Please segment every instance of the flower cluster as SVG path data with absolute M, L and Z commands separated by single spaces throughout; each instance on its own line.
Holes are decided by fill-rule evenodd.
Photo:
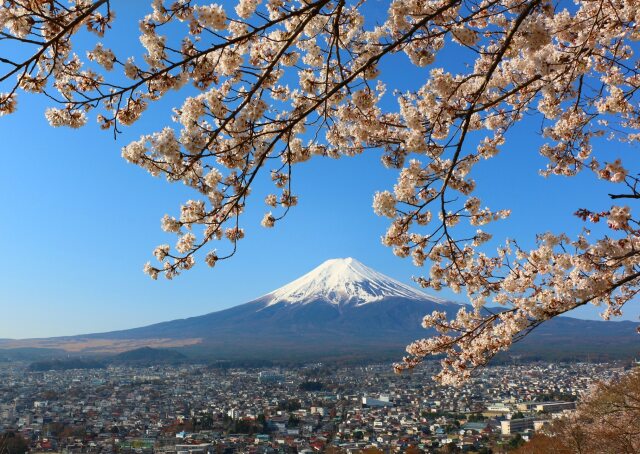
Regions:
M 154 102 L 190 83 L 193 88 L 174 109 L 173 123 L 122 147 L 122 157 L 153 175 L 184 184 L 195 193 L 176 216 L 165 215 L 161 228 L 178 237 L 173 248 L 163 243 L 153 253 L 158 263 L 144 265 L 150 277 L 172 277 L 194 266 L 200 253 L 209 267 L 233 255 L 243 237 L 242 218 L 254 181 L 262 174 L 270 175 L 276 191 L 265 198 L 267 210 L 261 225 L 272 228 L 299 201 L 291 188 L 296 164 L 318 157 L 340 158 L 381 149 L 383 166 L 398 170 L 397 184 L 374 194 L 373 210 L 391 222 L 381 242 L 426 271 L 417 281 L 427 287 L 465 292 L 472 305 L 451 320 L 439 313 L 425 317 L 424 326 L 438 330 L 436 336 L 413 343 L 401 369 L 414 366 L 428 355 L 445 355 L 440 381 L 456 384 L 540 323 L 586 303 L 601 305 L 605 319 L 616 315 L 635 294 L 640 268 L 637 224 L 630 207 L 623 204 L 577 212 L 584 221 L 605 220 L 610 234 L 595 239 L 586 234 L 572 240 L 561 234 L 542 234 L 536 247 L 526 252 L 510 240 L 494 250 L 490 225 L 509 216 L 509 207 L 487 207 L 477 195 L 476 166 L 507 150 L 510 130 L 525 117 L 541 119 L 544 143 L 538 150 L 547 162 L 541 174 L 571 176 L 588 171 L 608 187 L 623 188 L 611 198 L 640 199 L 637 175 L 602 141 L 630 143 L 640 140 L 640 67 L 631 41 L 638 39 L 639 8 L 635 0 L 556 2 L 543 1 L 390 0 L 382 21 L 366 21 L 361 1 L 297 0 L 239 0 L 234 7 L 188 0 L 152 0 L 150 12 L 139 24 L 143 58 L 116 54 L 98 42 L 84 59 L 73 53 L 72 39 L 81 25 L 101 39 L 115 17 L 108 0 L 74 0 L 64 9 L 55 2 L 20 2 L 8 0 L 0 11 L 0 27 L 15 45 L 32 49 L 0 64 L 1 77 L 0 116 L 16 110 L 18 91 L 44 93 L 58 103 L 44 114 L 53 126 L 81 127 L 94 110 L 101 128 L 114 130 L 135 123 Z M 382 79 L 380 61 L 404 58 L 423 70 L 424 78 L 412 78 L 403 92 L 388 90 Z M 466 65 L 439 67 L 451 52 L 462 52 Z M 486 303 L 502 305 L 500 312 L 487 312 Z

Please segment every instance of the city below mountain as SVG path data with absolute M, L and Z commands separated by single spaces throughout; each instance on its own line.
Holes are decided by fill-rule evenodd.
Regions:
M 160 323 L 135 329 L 67 337 L 21 340 L 0 340 L 0 357 L 25 353 L 42 355 L 44 349 L 51 354 L 105 355 L 148 347 L 171 349 L 191 359 L 216 360 L 256 360 L 261 359 L 289 361 L 330 360 L 377 360 L 400 359 L 407 343 L 431 334 L 421 327 L 422 316 L 436 310 L 444 310 L 452 317 L 462 305 L 433 297 L 371 269 L 353 258 L 329 260 L 297 280 L 246 304 L 201 316 Z M 549 359 L 633 357 L 639 350 L 636 323 L 592 321 L 561 317 L 544 324 L 513 348 L 511 354 Z

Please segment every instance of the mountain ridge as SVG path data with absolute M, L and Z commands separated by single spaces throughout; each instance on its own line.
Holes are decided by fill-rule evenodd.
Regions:
M 434 330 L 424 330 L 421 325 L 422 318 L 435 310 L 443 310 L 452 318 L 462 305 L 431 296 L 367 267 L 353 258 L 329 260 L 297 279 L 250 302 L 204 315 L 163 322 L 137 328 L 59 338 L 19 341 L 0 341 L 0 348 L 23 347 L 57 348 L 80 353 L 120 352 L 145 347 L 178 349 L 192 357 L 220 359 L 259 358 L 265 359 L 294 357 L 320 359 L 354 355 L 377 357 L 385 355 L 399 360 L 407 343 L 433 334 Z M 516 349 L 542 350 L 567 345 L 578 351 L 602 351 L 605 347 L 602 341 L 613 342 L 627 353 L 638 350 L 638 339 L 633 322 L 598 322 L 563 317 L 544 323 Z

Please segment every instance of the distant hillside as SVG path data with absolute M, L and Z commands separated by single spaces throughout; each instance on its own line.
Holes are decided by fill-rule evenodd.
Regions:
M 66 357 L 69 353 L 61 349 L 47 348 L 28 347 L 24 348 L 18 348 L 0 349 L 0 360 L 5 361 L 26 361 L 28 362 L 50 360 L 56 358 Z
M 188 360 L 187 356 L 174 350 L 153 348 L 149 347 L 140 348 L 124 352 L 116 355 L 111 358 L 112 361 L 117 362 L 153 363 L 178 363 Z

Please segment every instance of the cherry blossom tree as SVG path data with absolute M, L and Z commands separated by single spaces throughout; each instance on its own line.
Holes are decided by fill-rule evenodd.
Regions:
M 637 453 L 640 449 L 640 431 L 637 426 L 637 422 L 640 417 L 640 373 L 636 370 L 610 382 L 597 383 L 581 401 L 576 412 L 554 420 L 544 433 L 535 435 L 532 441 L 521 447 L 515 454 L 557 453 L 562 454 L 585 453 L 619 454 L 624 453 Z
M 170 279 L 195 265 L 197 256 L 210 266 L 233 255 L 244 235 L 242 216 L 256 176 L 269 172 L 275 189 L 267 198 L 263 226 L 274 227 L 298 201 L 290 186 L 296 164 L 317 157 L 346 157 L 382 149 L 382 165 L 399 170 L 397 185 L 374 195 L 373 210 L 390 221 L 383 243 L 427 270 L 418 284 L 438 290 L 444 286 L 466 294 L 472 304 L 451 320 L 440 311 L 424 317 L 423 326 L 437 328 L 437 335 L 411 344 L 399 370 L 414 367 L 430 354 L 442 357 L 442 370 L 437 379 L 455 385 L 543 322 L 585 304 L 601 305 L 604 319 L 617 316 L 638 291 L 640 252 L 637 222 L 627 204 L 640 197 L 637 174 L 618 158 L 616 147 L 638 142 L 640 70 L 633 42 L 640 38 L 638 0 L 584 0 L 552 2 L 540 0 L 389 0 L 379 21 L 368 21 L 363 12 L 381 8 L 361 0 L 239 0 L 236 5 L 154 0 L 139 24 L 143 56 L 118 55 L 101 41 L 115 19 L 114 9 L 126 4 L 107 0 L 4 0 L 0 12 L 0 116 L 14 112 L 24 92 L 45 95 L 52 101 L 45 114 L 51 126 L 82 127 L 92 115 L 103 129 L 116 133 L 137 121 L 150 105 L 172 91 L 192 86 L 167 126 L 123 147 L 121 156 L 155 176 L 186 184 L 195 194 L 175 215 L 163 217 L 162 228 L 178 236 L 175 246 L 159 245 L 144 270 L 154 279 L 161 275 Z M 571 177 L 584 172 L 619 186 L 607 210 L 579 209 L 576 220 L 586 229 L 574 239 L 563 233 L 541 233 L 530 251 L 512 239 L 500 239 L 497 251 L 486 244 L 492 237 L 486 225 L 509 216 L 510 210 L 485 208 L 477 193 L 473 168 L 508 147 L 509 131 L 526 117 L 539 119 L 545 141 L 539 150 L 548 162 L 541 174 Z M 425 72 L 405 93 L 384 85 L 379 64 L 391 58 L 404 58 Z M 437 57 L 454 52 L 469 57 L 464 71 L 452 72 L 437 64 Z M 601 235 L 589 235 L 590 223 L 606 224 Z M 93 43 L 86 54 L 75 51 L 74 42 Z M 381 100 L 393 97 L 393 109 Z

